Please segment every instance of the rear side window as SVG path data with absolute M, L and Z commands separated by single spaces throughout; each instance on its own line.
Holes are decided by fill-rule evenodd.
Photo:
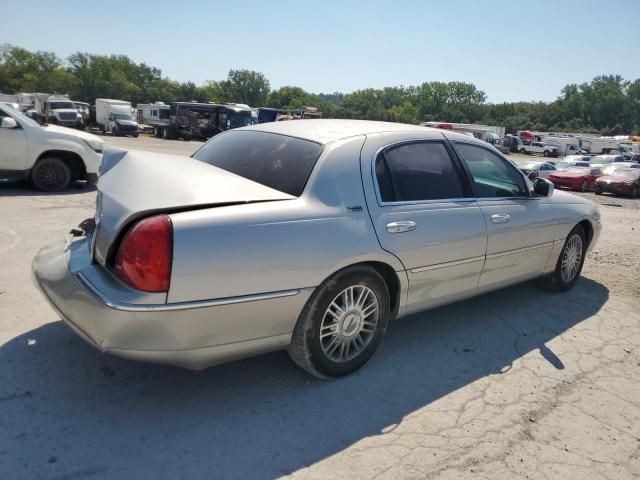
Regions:
M 242 132 L 238 131 L 219 135 L 213 138 L 194 154 L 193 158 L 228 171 L 279 191 L 295 196 L 301 196 L 308 178 L 315 164 L 323 149 L 322 145 L 309 141 L 277 134 L 255 131 Z
M 465 197 L 459 175 L 444 145 L 440 142 L 421 142 L 391 147 L 382 152 L 376 160 L 376 176 L 382 202 L 415 201 L 458 198 Z

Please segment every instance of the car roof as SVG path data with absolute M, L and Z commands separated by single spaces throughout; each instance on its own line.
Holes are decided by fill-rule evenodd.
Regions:
M 305 139 L 319 143 L 324 144 L 355 136 L 387 132 L 425 132 L 446 133 L 447 137 L 459 139 L 472 139 L 464 135 L 438 129 L 416 125 L 386 122 L 361 120 L 323 119 L 305 119 L 263 123 L 242 128 L 243 131 L 260 131 L 290 136 Z

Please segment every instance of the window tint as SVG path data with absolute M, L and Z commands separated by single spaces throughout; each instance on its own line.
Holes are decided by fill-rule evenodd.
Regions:
M 455 148 L 459 156 L 466 165 L 472 175 L 478 196 L 483 197 L 498 197 L 529 196 L 525 181 L 516 168 L 494 153 L 481 147 L 469 144 L 457 143 Z
M 214 137 L 192 156 L 193 158 L 223 169 L 269 187 L 294 196 L 300 196 L 305 186 L 307 180 L 322 150 L 322 145 L 313 142 L 286 136 L 257 131 L 241 132 L 226 132 Z
M 444 145 L 440 142 L 423 142 L 402 145 L 389 148 L 380 154 L 376 160 L 376 172 L 381 198 L 383 202 L 402 201 L 416 201 L 438 199 L 460 198 L 464 196 L 460 178 Z

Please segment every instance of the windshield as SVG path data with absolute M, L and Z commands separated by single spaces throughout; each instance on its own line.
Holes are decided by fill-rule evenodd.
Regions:
M 303 191 L 309 176 L 323 148 L 322 145 L 309 141 L 282 135 L 252 131 L 230 131 L 214 137 L 192 156 L 196 159 L 282 192 L 299 197 Z
M 616 176 L 619 176 L 631 178 L 640 178 L 640 171 L 628 170 L 623 170 L 616 172 Z
M 533 169 L 539 164 L 538 162 L 524 161 L 526 162 L 522 162 L 518 163 L 519 168 L 528 170 Z
M 48 107 L 52 110 L 61 109 L 75 109 L 73 104 L 72 102 L 56 101 L 54 102 L 50 102 Z
M 115 120 L 133 120 L 132 115 L 122 114 L 113 113 L 112 115 Z
M 227 114 L 227 118 L 228 128 L 237 128 L 250 125 L 252 124 L 251 112 L 247 111 L 229 111 Z
M 621 166 L 615 165 L 610 165 L 608 166 L 603 168 L 602 170 L 605 175 L 610 175 L 617 170 L 621 170 L 620 169 L 625 167 Z
M 5 112 L 9 116 L 13 118 L 21 124 L 21 126 L 25 126 L 25 125 L 33 127 L 38 127 L 40 126 L 37 122 L 18 111 L 10 107 L 5 110 L 0 108 L 0 111 Z

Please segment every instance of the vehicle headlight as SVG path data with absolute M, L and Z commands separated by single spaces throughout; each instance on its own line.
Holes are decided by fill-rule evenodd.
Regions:
M 105 143 L 100 140 L 96 139 L 90 139 L 88 140 L 83 138 L 82 140 L 94 151 L 97 153 L 103 153 L 104 149 L 104 144 Z

